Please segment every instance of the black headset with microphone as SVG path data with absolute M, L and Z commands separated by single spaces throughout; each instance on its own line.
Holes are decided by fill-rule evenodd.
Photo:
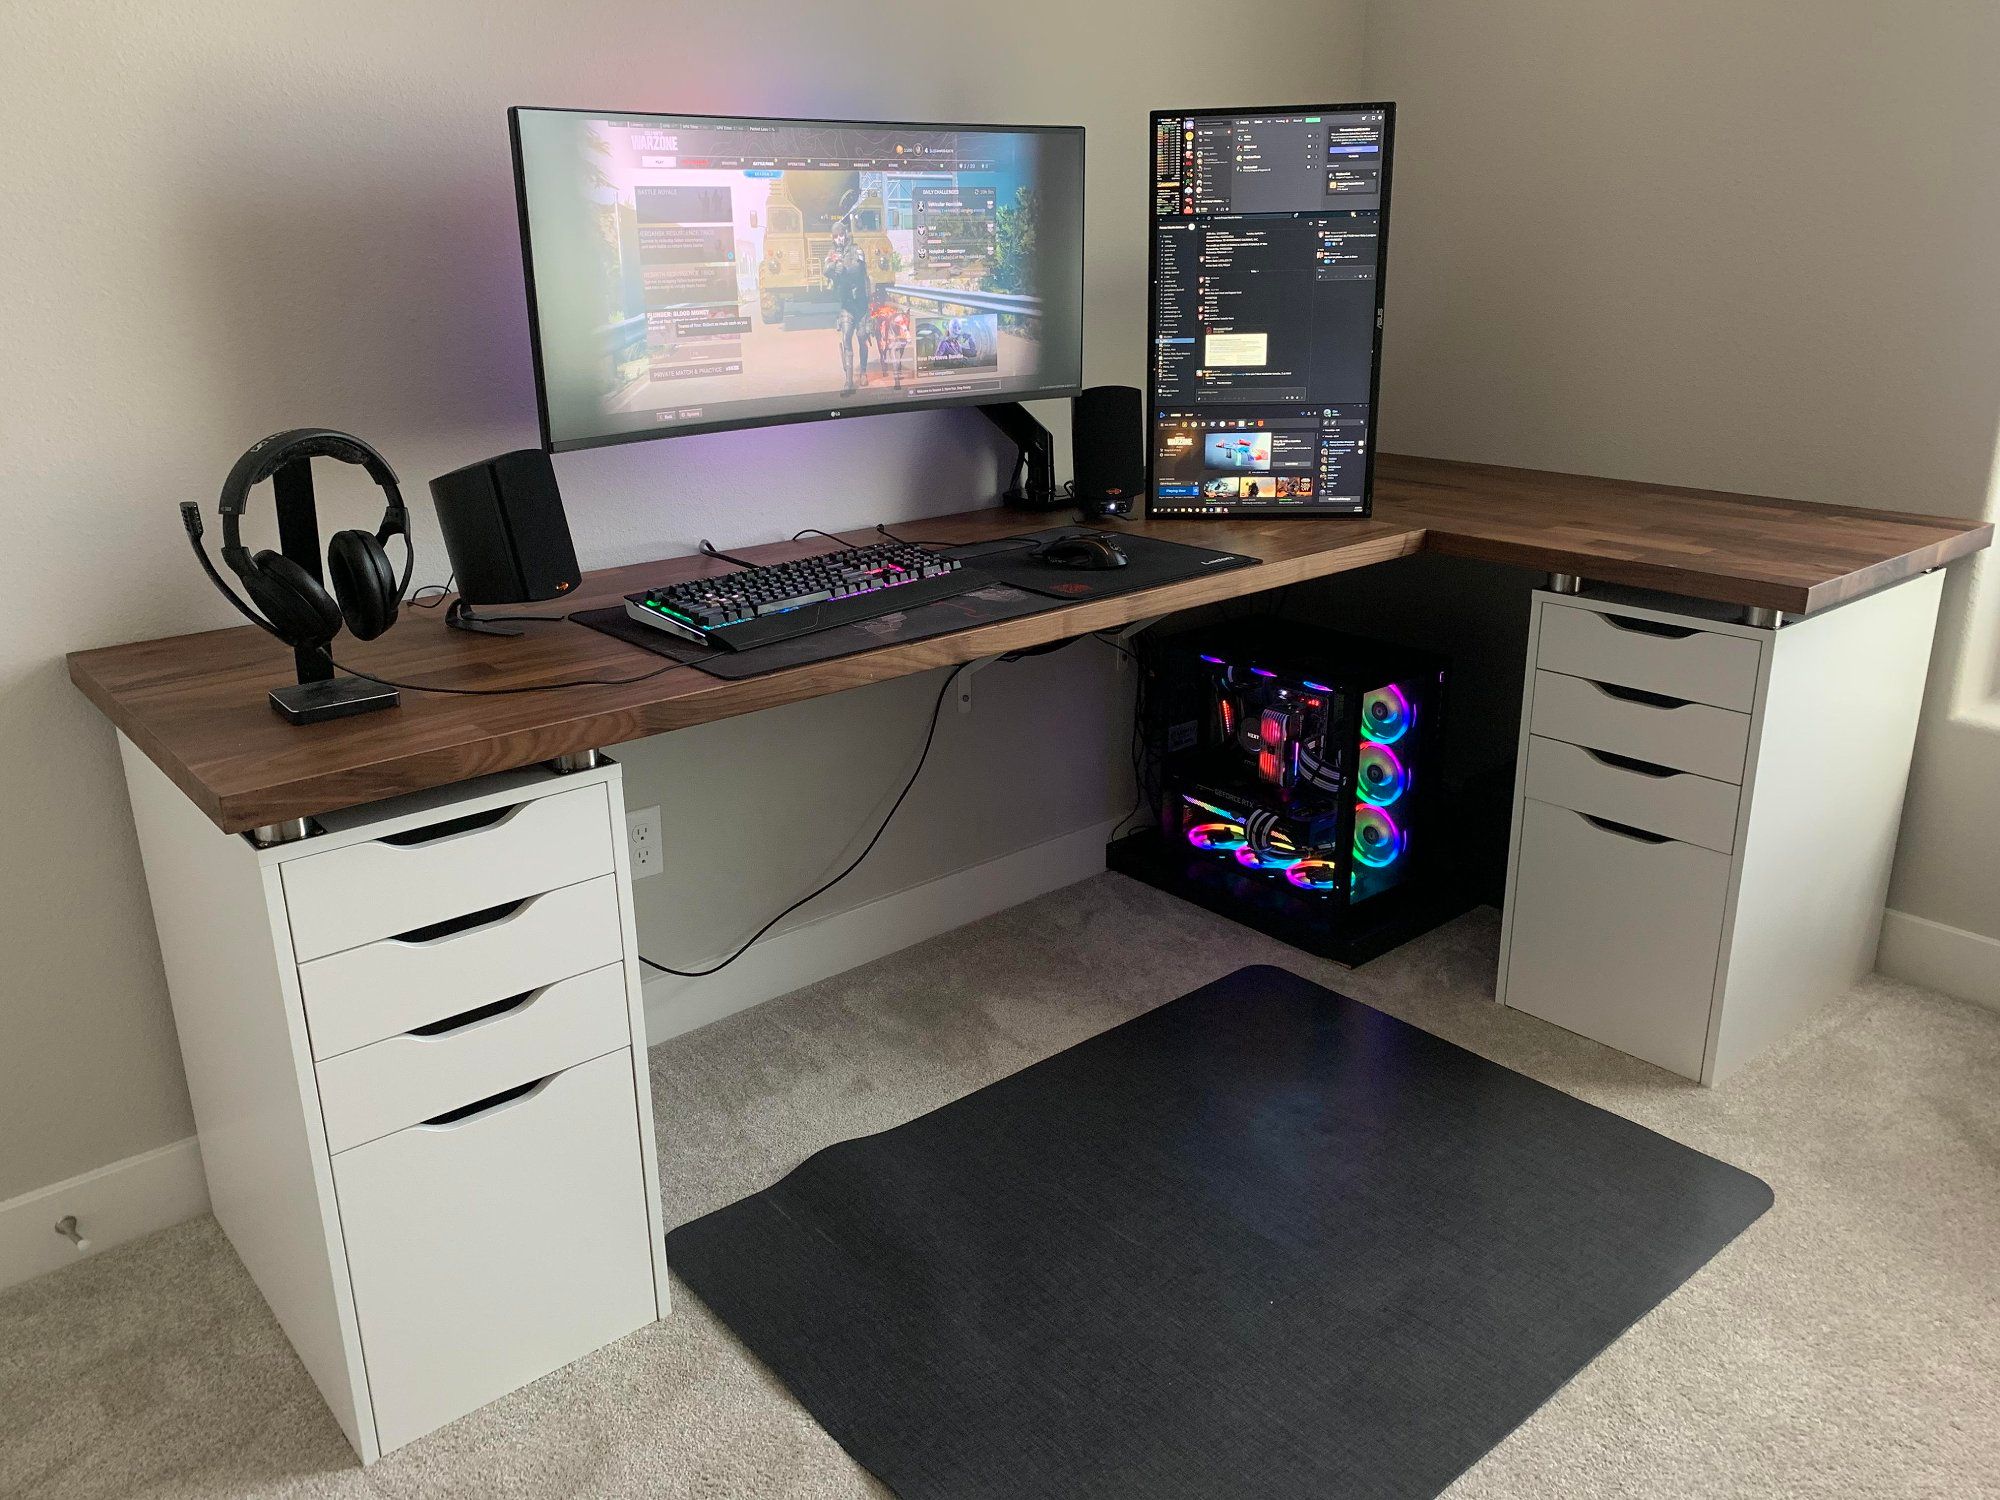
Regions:
M 351 435 L 324 428 L 299 428 L 274 434 L 253 445 L 233 465 L 221 490 L 222 562 L 241 582 L 249 601 L 230 587 L 205 551 L 200 507 L 192 501 L 181 505 L 184 524 L 199 562 L 211 581 L 247 619 L 297 650 L 323 653 L 344 625 L 360 640 L 381 636 L 395 621 L 414 566 L 408 514 L 393 468 L 373 447 Z M 326 550 L 326 567 L 331 590 L 294 558 L 266 548 L 253 554 L 241 542 L 241 522 L 252 488 L 296 462 L 302 482 L 297 501 L 311 518 L 310 459 L 323 456 L 363 467 L 387 497 L 383 518 L 375 533 L 352 528 L 336 532 Z M 403 537 L 404 563 L 400 578 L 390 563 L 386 544 L 395 535 Z M 278 486 L 281 513 L 288 502 L 283 478 Z

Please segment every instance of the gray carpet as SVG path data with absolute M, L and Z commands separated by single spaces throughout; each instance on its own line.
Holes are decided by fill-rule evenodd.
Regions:
M 1277 963 L 1759 1175 L 1777 1190 L 1774 1208 L 1448 1491 L 1453 1500 L 1537 1496 L 1976 1496 L 2000 1491 L 2000 1016 L 1881 980 L 1870 981 L 1723 1089 L 1704 1091 L 1489 1002 L 1498 918 L 1478 912 L 1356 973 L 1345 972 L 1109 874 L 662 1045 L 652 1055 L 668 1221 L 677 1224 L 765 1186 L 826 1143 L 893 1126 L 1247 963 Z M 213 1221 L 205 1217 L 0 1295 L 0 1496 L 419 1496 L 878 1497 L 882 1494 L 682 1288 L 673 1316 L 361 1471 Z

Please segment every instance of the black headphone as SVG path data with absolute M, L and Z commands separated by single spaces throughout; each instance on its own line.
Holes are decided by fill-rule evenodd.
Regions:
M 264 438 L 239 457 L 223 483 L 220 500 L 223 563 L 243 582 L 250 604 L 229 587 L 203 548 L 200 509 L 193 501 L 181 505 L 183 519 L 200 564 L 212 582 L 249 620 L 295 648 L 325 648 L 344 624 L 359 640 L 375 639 L 393 624 L 411 576 L 413 556 L 407 513 L 393 470 L 379 453 L 357 437 L 327 429 L 302 427 Z M 242 542 L 239 527 L 251 490 L 289 463 L 327 457 L 362 466 L 387 496 L 383 520 L 373 534 L 353 528 L 335 533 L 325 555 L 332 594 L 305 567 L 279 552 L 264 549 L 252 555 Z M 405 564 L 399 580 L 389 561 L 385 543 L 398 534 L 404 539 Z M 280 480 L 280 505 L 284 504 L 285 484 Z M 303 498 L 310 504 L 309 476 Z

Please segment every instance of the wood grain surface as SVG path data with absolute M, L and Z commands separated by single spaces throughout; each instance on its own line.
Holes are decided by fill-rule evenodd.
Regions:
M 400 709 L 314 726 L 292 727 L 267 706 L 267 689 L 289 679 L 289 650 L 249 626 L 70 654 L 70 677 L 219 827 L 231 833 L 617 743 L 1345 571 L 1428 550 L 1802 615 L 1928 570 L 1989 545 L 1990 524 L 1386 455 L 1379 465 L 1372 519 L 1124 521 L 1115 528 L 1260 557 L 1263 563 L 736 682 L 726 682 L 573 623 L 530 624 L 524 637 L 496 638 L 446 630 L 441 611 L 410 611 L 382 640 L 335 643 L 342 663 L 399 681 L 484 690 L 603 677 L 608 684 L 488 697 L 405 691 Z M 561 605 L 523 606 L 522 614 L 604 607 L 637 590 L 731 568 L 705 558 L 685 557 L 595 572 Z M 1016 535 L 1064 519 L 989 508 L 895 526 L 909 540 L 958 543 Z M 832 549 L 833 542 L 820 537 L 735 550 L 762 563 Z

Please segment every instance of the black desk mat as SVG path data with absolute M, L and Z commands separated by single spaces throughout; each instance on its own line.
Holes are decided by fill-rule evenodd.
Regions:
M 1048 598 L 995 581 L 965 593 L 898 612 L 740 651 L 715 648 L 688 641 L 630 619 L 622 606 L 578 612 L 569 617 L 578 623 L 726 680 L 745 679 L 1049 610 L 1057 606 Z
M 741 651 L 711 648 L 630 620 L 622 606 L 574 612 L 570 620 L 725 680 L 740 680 L 1055 609 L 1063 603 L 1113 596 L 1188 578 L 1207 571 L 1255 565 L 1258 559 L 1142 537 L 1118 536 L 1132 561 L 1127 567 L 1106 572 L 1055 568 L 1025 555 L 1026 544 L 1086 530 L 1080 527 L 1060 527 L 1004 541 L 938 549 L 960 559 L 968 573 L 987 574 L 990 580 L 962 594 L 903 611 Z

